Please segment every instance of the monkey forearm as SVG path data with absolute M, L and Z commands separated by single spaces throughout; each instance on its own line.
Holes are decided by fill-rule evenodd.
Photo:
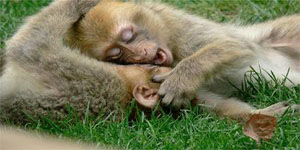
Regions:
M 160 81 L 165 80 L 161 85 L 158 93 L 164 96 L 162 103 L 166 105 L 172 104 L 172 107 L 179 108 L 183 105 L 187 105 L 186 103 L 193 99 L 197 92 L 203 85 L 208 84 L 217 76 L 221 77 L 226 75 L 226 70 L 233 69 L 235 70 L 242 69 L 238 67 L 243 67 L 248 64 L 248 59 L 251 63 L 252 58 L 255 54 L 250 47 L 244 45 L 238 41 L 232 40 L 222 40 L 209 44 L 205 47 L 199 50 L 191 56 L 182 60 L 170 73 L 163 75 L 154 77 L 154 81 Z
M 31 47 L 34 43 L 37 46 L 42 46 L 43 44 L 50 45 L 51 42 L 55 43 L 55 41 L 60 41 L 62 38 L 64 33 L 71 25 L 73 23 L 79 18 L 79 14 L 76 10 L 75 6 L 70 4 L 70 0 L 64 1 L 58 1 L 54 2 L 49 6 L 45 8 L 38 14 L 29 18 L 25 24 L 19 30 L 8 43 L 7 48 L 8 50 L 12 47 L 21 48 L 25 50 L 26 46 L 30 44 Z M 32 51 L 32 49 L 34 48 L 30 47 Z M 38 50 L 37 48 L 33 50 Z
M 235 68 L 240 69 L 240 67 L 246 67 L 243 65 L 250 65 L 248 64 L 254 57 L 255 53 L 251 49 L 251 47 L 246 47 L 248 46 L 237 41 L 233 41 L 229 40 L 227 41 L 223 41 L 217 42 L 212 43 L 201 49 L 191 56 L 183 60 L 182 65 L 180 62 L 178 69 L 180 69 L 180 67 L 185 68 L 184 65 L 186 65 L 189 69 L 187 76 L 189 77 L 194 84 L 196 81 L 200 84 L 212 80 L 217 76 L 223 76 L 223 73 L 228 69 L 233 69 Z
M 71 27 L 73 23 L 77 21 L 84 12 L 85 11 L 95 5 L 97 0 L 82 1 L 78 2 L 75 0 L 59 0 L 55 1 L 45 8 L 38 14 L 28 19 L 27 23 L 21 27 L 17 33 L 8 41 L 7 48 L 8 58 L 10 55 L 10 53 L 14 53 L 24 51 L 31 51 L 34 56 L 34 51 L 38 51 L 47 47 L 51 47 L 50 50 L 59 50 L 63 45 L 63 41 L 62 43 L 63 36 L 67 31 L 67 29 Z M 26 53 L 27 56 L 32 53 Z

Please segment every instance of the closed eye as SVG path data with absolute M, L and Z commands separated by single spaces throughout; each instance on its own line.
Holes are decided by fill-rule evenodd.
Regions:
M 136 39 L 137 35 L 138 34 L 133 34 L 132 38 L 126 42 L 128 44 L 132 42 Z
M 134 41 L 135 40 L 137 35 L 136 32 L 135 33 L 133 27 L 127 27 L 129 28 L 124 28 L 121 32 L 120 37 L 122 42 L 126 42 L 124 43 L 128 44 Z
M 122 50 L 119 48 L 116 47 L 111 49 L 107 52 L 107 57 L 112 60 L 120 58 L 122 54 Z

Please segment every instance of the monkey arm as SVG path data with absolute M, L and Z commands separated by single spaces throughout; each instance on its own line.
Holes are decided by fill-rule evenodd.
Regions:
M 228 69 L 236 68 L 240 65 L 242 61 L 247 60 L 252 60 L 251 57 L 254 58 L 255 54 L 250 46 L 237 40 L 224 40 L 220 41 L 217 41 L 213 43 L 209 44 L 205 47 L 199 50 L 191 56 L 185 59 L 177 65 L 173 71 L 179 70 L 184 76 L 191 77 L 196 89 L 200 87 L 202 83 L 212 80 L 217 76 L 222 75 Z M 243 62 L 242 65 L 246 65 Z
M 229 69 L 244 67 L 243 65 L 250 65 L 243 61 L 247 60 L 251 61 L 255 54 L 252 50 L 252 48 L 249 43 L 244 43 L 238 40 L 227 39 L 221 40 L 211 43 L 199 50 L 191 56 L 184 59 L 169 73 L 161 76 L 157 76 L 154 78 L 156 81 L 160 81 L 164 80 L 159 90 L 159 94 L 164 96 L 162 103 L 168 105 L 172 103 L 172 107 L 179 108 L 183 105 L 186 105 L 195 95 L 197 91 L 204 83 L 206 84 L 214 80 L 218 76 L 222 76 Z
M 8 41 L 6 49 L 8 57 L 11 55 L 16 55 L 13 53 L 25 53 L 28 58 L 32 57 L 42 49 L 48 48 L 54 51 L 60 51 L 60 48 L 63 47 L 63 38 L 68 29 L 87 11 L 96 4 L 98 0 L 87 0 L 89 1 L 81 0 L 58 0 L 51 3 L 49 7 L 43 8 L 41 12 L 34 16 L 29 18 L 26 24 L 22 26 L 16 34 Z M 31 52 L 25 52 L 29 50 Z
M 0 111 L 1 109 L 0 122 L 6 119 L 17 122 L 26 122 L 28 118 L 24 113 L 35 116 L 40 115 L 50 114 L 54 116 L 64 117 L 68 112 L 67 104 L 71 104 L 76 111 L 82 116 L 88 110 L 97 116 L 100 112 L 105 115 L 114 112 L 120 111 L 119 102 L 129 97 L 127 86 L 122 77 L 118 72 L 116 66 L 90 59 L 71 49 L 63 45 L 62 38 L 69 28 L 80 16 L 75 7 L 83 7 L 87 4 L 79 4 L 76 2 L 85 2 L 89 3 L 93 1 L 61 0 L 53 3 L 38 14 L 30 19 L 20 29 L 10 40 L 7 45 L 7 54 L 6 56 L 7 62 L 3 76 L 0 79 Z

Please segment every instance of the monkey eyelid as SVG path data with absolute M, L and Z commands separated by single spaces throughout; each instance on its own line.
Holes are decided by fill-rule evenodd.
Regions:
M 136 39 L 137 35 L 137 33 L 133 33 L 132 38 L 126 42 L 128 44 L 132 42 Z
M 106 50 L 106 54 L 105 59 L 107 61 L 114 61 L 118 59 L 123 55 L 123 51 L 121 47 L 117 46 L 111 46 Z M 109 55 L 108 53 L 114 49 L 118 49 L 119 51 L 120 52 L 116 55 Z
M 123 54 L 122 49 L 120 53 L 121 54 L 119 54 L 115 56 L 109 57 L 110 60 L 116 60 L 120 58 Z

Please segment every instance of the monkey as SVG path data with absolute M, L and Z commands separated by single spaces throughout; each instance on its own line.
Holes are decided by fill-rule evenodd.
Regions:
M 145 107 L 153 108 L 159 99 L 157 92 L 159 84 L 151 81 L 152 77 L 157 74 L 166 72 L 171 70 L 169 68 L 163 67 L 144 65 L 133 65 L 125 66 L 106 63 L 95 60 L 81 54 L 76 50 L 65 45 L 63 38 L 70 27 L 92 7 L 99 1 L 95 0 L 56 0 L 47 7 L 41 10 L 41 12 L 29 18 L 7 42 L 6 45 L 5 64 L 3 74 L 0 79 L 0 122 L 4 124 L 7 121 L 17 124 L 22 124 L 30 121 L 30 117 L 50 116 L 54 119 L 60 119 L 67 116 L 70 104 L 80 117 L 87 111 L 92 115 L 108 115 L 115 114 L 119 116 L 131 101 L 134 97 L 138 104 Z
M 255 70 L 262 68 L 266 70 L 263 74 L 267 79 L 271 79 L 266 73 L 272 71 L 281 80 L 289 69 L 289 75 L 288 77 L 291 82 L 286 82 L 286 86 L 290 87 L 300 84 L 300 16 L 296 15 L 283 17 L 275 20 L 253 25 L 246 25 L 224 24 L 218 23 L 196 16 L 187 13 L 164 4 L 148 1 L 136 3 L 109 0 L 101 2 L 87 13 L 84 18 L 76 23 L 68 32 L 66 39 L 67 43 L 72 47 L 79 48 L 82 53 L 97 60 L 110 62 L 118 64 L 150 64 L 174 67 L 171 71 L 165 74 L 156 76 L 152 79 L 157 82 L 162 82 L 158 92 L 162 99 L 161 103 L 164 105 L 171 105 L 174 109 L 185 108 L 190 105 L 191 100 L 197 103 L 204 103 L 212 107 L 219 113 L 234 118 L 242 116 L 241 114 L 245 114 L 261 112 L 269 114 L 276 114 L 285 110 L 289 107 L 287 103 L 283 102 L 271 106 L 267 109 L 261 110 L 257 110 L 251 106 L 231 96 L 235 89 L 234 87 L 240 87 L 245 73 L 249 70 L 251 65 Z M 293 110 L 299 110 L 299 105 L 292 105 Z M 195 98 L 199 100 L 192 100 Z

